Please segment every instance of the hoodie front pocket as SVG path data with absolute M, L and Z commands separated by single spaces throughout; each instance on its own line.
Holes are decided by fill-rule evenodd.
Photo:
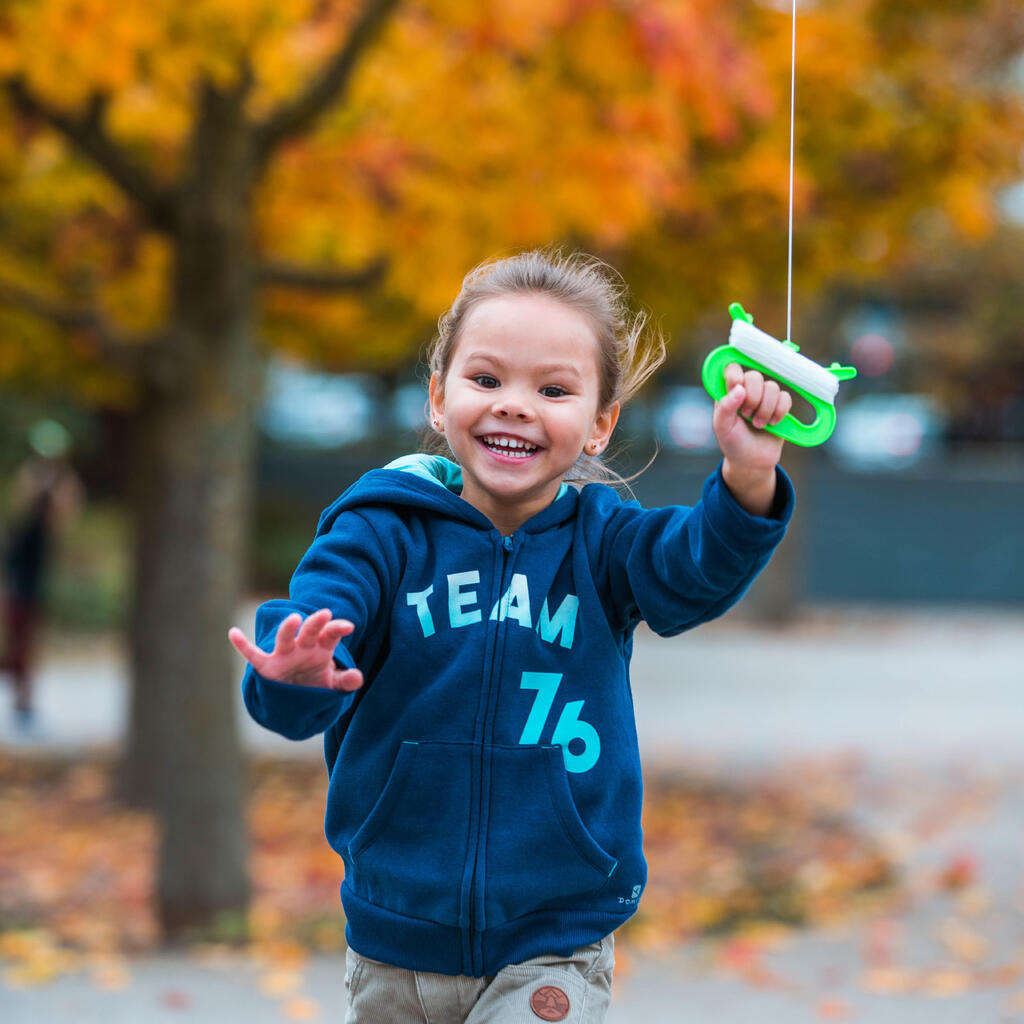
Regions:
M 470 745 L 453 743 L 419 743 L 408 741 L 401 744 L 392 771 L 377 803 L 347 846 L 352 869 L 349 883 L 359 896 L 378 906 L 406 916 L 458 927 L 460 916 L 460 894 L 467 851 L 470 798 Z
M 602 888 L 617 866 L 617 861 L 601 848 L 589 833 L 574 803 L 565 770 L 563 752 L 560 746 L 493 747 L 486 862 L 485 908 L 489 927 L 519 917 L 546 904 L 565 906 Z

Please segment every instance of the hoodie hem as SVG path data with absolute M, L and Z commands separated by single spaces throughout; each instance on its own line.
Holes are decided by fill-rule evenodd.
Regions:
M 341 885 L 341 897 L 347 920 L 346 941 L 359 955 L 409 970 L 450 975 L 491 976 L 506 966 L 546 954 L 568 957 L 576 950 L 605 938 L 632 916 L 635 907 L 623 914 L 591 909 L 553 909 L 537 911 L 469 935 L 468 930 L 399 914 L 372 904 L 355 894 L 346 882 Z M 471 949 L 476 963 L 468 962 L 465 953 Z

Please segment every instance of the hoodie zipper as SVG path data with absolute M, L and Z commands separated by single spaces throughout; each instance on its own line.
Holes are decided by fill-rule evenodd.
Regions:
M 490 789 L 490 747 L 497 700 L 497 690 L 500 685 L 500 668 L 503 661 L 503 635 L 501 629 L 500 601 L 510 584 L 510 575 L 517 549 L 517 537 L 512 535 L 501 538 L 501 547 L 496 550 L 495 569 L 496 591 L 492 593 L 491 607 L 499 609 L 491 634 L 490 666 L 485 682 L 485 696 L 480 736 L 474 797 L 477 827 L 473 849 L 473 863 L 469 879 L 468 921 L 470 962 L 470 974 L 477 977 L 483 970 L 482 930 L 485 924 L 483 917 L 483 892 L 477 894 L 486 871 L 485 856 L 486 836 L 489 824 L 489 807 L 485 798 Z

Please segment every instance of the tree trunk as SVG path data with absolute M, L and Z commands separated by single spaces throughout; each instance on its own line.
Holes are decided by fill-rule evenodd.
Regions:
M 247 837 L 244 822 L 244 766 L 236 721 L 237 666 L 226 636 L 238 605 L 242 546 L 245 530 L 251 439 L 248 408 L 227 398 L 213 406 L 201 387 L 185 400 L 153 396 L 142 435 L 151 468 L 137 516 L 139 568 L 133 638 L 134 694 L 126 773 L 134 782 L 134 793 L 157 811 L 162 828 L 158 891 L 159 917 L 169 939 L 190 931 L 205 932 L 225 925 L 224 914 L 241 915 L 247 907 L 249 890 L 246 868 Z
M 244 764 L 236 720 L 238 667 L 226 635 L 238 607 L 247 524 L 254 435 L 253 400 L 256 361 L 250 222 L 251 164 L 238 98 L 208 90 L 203 93 L 190 168 L 182 192 L 172 291 L 173 311 L 162 375 L 154 373 L 143 396 L 135 439 L 136 578 L 132 638 L 133 689 L 130 733 L 122 772 L 123 790 L 137 802 L 155 809 L 163 828 L 158 869 L 158 915 L 166 939 L 241 935 L 248 905 L 247 838 L 244 820 Z
M 160 394 L 147 391 L 140 398 L 138 411 L 129 421 L 128 438 L 129 472 L 128 497 L 133 537 L 133 566 L 132 597 L 128 625 L 131 680 L 128 726 L 123 754 L 119 767 L 118 794 L 122 801 L 137 809 L 156 811 L 158 806 L 161 728 L 161 710 L 154 693 L 156 682 L 149 674 L 149 653 L 162 631 L 159 619 L 154 610 L 157 600 L 157 556 L 162 542 L 160 516 L 164 496 L 161 483 L 167 476 L 154 457 L 157 428 L 155 411 L 161 402 Z

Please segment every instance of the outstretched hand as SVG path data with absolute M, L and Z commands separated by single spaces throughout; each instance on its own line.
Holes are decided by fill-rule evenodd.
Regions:
M 342 637 L 349 635 L 355 628 L 351 621 L 333 618 L 330 609 L 322 609 L 303 619 L 299 613 L 290 614 L 279 624 L 273 649 L 269 654 L 251 643 L 240 628 L 229 629 L 228 638 L 232 644 L 260 675 L 268 679 L 298 685 L 348 691 L 358 689 L 363 683 L 363 673 L 357 669 L 339 669 L 332 658 L 335 647 Z

